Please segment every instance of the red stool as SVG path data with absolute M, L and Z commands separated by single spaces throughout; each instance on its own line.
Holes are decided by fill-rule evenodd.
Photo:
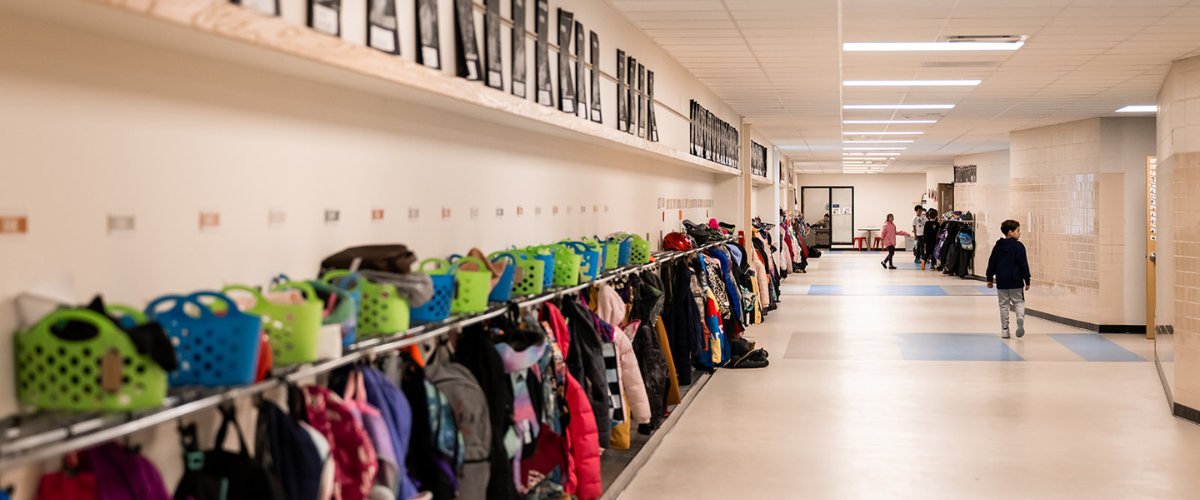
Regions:
M 866 244 L 866 237 L 854 237 L 854 244 L 859 251 L 863 251 Z
M 875 237 L 874 242 L 872 248 L 876 250 L 883 250 L 883 242 L 882 237 Z

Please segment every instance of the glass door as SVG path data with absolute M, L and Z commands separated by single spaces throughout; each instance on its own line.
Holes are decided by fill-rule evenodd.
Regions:
M 832 243 L 839 245 L 852 245 L 855 232 L 854 223 L 854 195 L 852 187 L 830 188 L 830 193 L 832 216 Z

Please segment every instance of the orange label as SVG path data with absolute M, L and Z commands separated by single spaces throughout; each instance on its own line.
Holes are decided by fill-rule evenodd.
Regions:
M 0 234 L 27 234 L 28 226 L 27 216 L 22 215 L 20 216 L 0 216 Z
M 220 223 L 220 214 L 217 212 L 201 212 L 199 216 L 199 225 L 201 229 L 209 229 L 219 227 Z
M 384 219 L 385 214 L 384 209 L 372 209 L 371 214 L 371 219 L 376 221 Z

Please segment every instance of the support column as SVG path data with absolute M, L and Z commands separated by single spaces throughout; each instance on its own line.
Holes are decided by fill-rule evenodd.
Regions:
M 741 171 L 742 197 L 740 204 L 742 210 L 738 222 L 739 230 L 744 231 L 747 238 L 746 244 L 751 245 L 750 240 L 753 227 L 751 221 L 753 212 L 752 203 L 752 193 L 753 185 L 751 163 L 752 142 L 751 135 L 751 128 L 744 116 L 741 121 L 739 165 Z

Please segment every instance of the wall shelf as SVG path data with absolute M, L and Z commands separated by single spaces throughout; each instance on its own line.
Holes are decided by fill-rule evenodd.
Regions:
M 718 175 L 740 176 L 740 170 L 696 157 L 685 151 L 621 132 L 609 124 L 598 124 L 483 85 L 448 75 L 410 61 L 290 23 L 281 18 L 260 15 L 223 0 L 45 0 L 34 2 L 19 0 L 0 0 L 0 9 L 83 30 L 151 46 L 178 50 L 220 61 L 228 62 L 425 106 L 500 125 L 600 146 Z
M 752 186 L 757 187 L 768 185 L 774 185 L 770 178 L 762 176 L 755 175 L 751 174 Z

